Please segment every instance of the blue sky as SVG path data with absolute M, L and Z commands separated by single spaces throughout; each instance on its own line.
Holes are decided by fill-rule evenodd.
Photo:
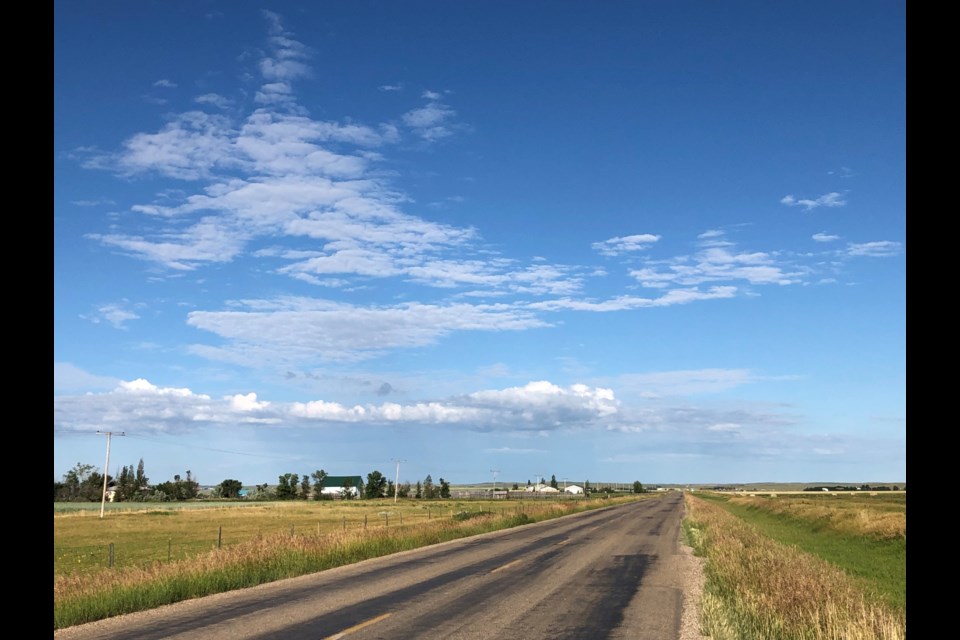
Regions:
M 142 460 L 151 482 L 190 472 L 200 482 L 275 483 L 281 473 L 382 474 L 408 481 L 524 483 L 542 476 L 570 482 L 719 483 L 780 481 L 906 482 L 905 5 L 901 2 L 366 2 L 56 2 L 54 6 L 54 478 L 81 463 L 104 467 L 107 431 L 112 433 L 109 473 Z

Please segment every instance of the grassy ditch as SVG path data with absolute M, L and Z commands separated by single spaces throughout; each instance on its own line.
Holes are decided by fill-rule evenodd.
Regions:
M 754 526 L 767 537 L 828 561 L 856 579 L 867 594 L 901 611 L 906 610 L 906 495 L 902 494 L 869 496 L 845 494 L 810 497 L 790 496 L 764 497 L 736 496 L 725 500 L 723 508 Z
M 465 505 L 444 505 L 447 515 L 397 526 L 369 526 L 371 518 L 367 515 L 367 527 L 332 528 L 318 533 L 311 527 L 298 534 L 296 524 L 290 529 L 285 521 L 280 530 L 257 534 L 251 539 L 218 548 L 211 548 L 180 560 L 150 562 L 96 570 L 54 571 L 54 630 L 213 594 L 303 575 L 401 551 L 558 517 L 572 513 L 624 503 L 638 498 L 613 498 L 564 502 L 529 501 L 501 510 L 469 508 Z M 136 520 L 147 522 L 152 516 L 144 512 L 139 516 L 128 515 L 124 526 L 136 531 Z M 312 518 L 314 526 L 324 514 L 324 505 L 312 505 Z M 185 525 L 173 518 L 152 518 L 184 530 Z M 366 505 L 378 515 L 385 512 L 384 505 Z M 90 518 L 89 522 L 94 528 L 102 520 Z M 276 517 L 276 513 L 268 511 L 266 517 Z M 249 518 L 253 512 L 243 509 Z
M 756 505 L 750 507 L 727 498 L 710 498 L 687 493 L 685 498 L 687 511 L 684 528 L 687 539 L 698 555 L 704 556 L 707 579 L 701 602 L 701 629 L 715 640 L 728 640 L 748 638 L 776 638 L 784 640 L 903 640 L 906 632 L 906 610 L 896 605 L 896 587 L 868 580 L 819 555 L 818 551 L 831 547 L 833 557 L 852 559 L 876 542 L 875 538 L 840 533 L 823 525 L 817 531 L 795 509 L 788 518 Z M 833 545 L 823 545 L 815 539 L 825 536 L 834 538 Z M 786 543 L 776 538 L 791 539 L 793 543 Z

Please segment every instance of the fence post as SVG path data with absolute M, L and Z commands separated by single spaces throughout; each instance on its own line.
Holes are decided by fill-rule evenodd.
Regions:
M 364 530 L 366 530 L 367 526 L 367 516 L 365 513 L 364 518 Z
M 346 519 L 344 514 L 342 522 L 342 526 L 344 531 L 346 530 Z
M 114 543 L 110 543 L 109 546 L 109 555 L 108 566 L 112 568 L 114 565 Z
M 220 549 L 222 544 L 222 526 L 221 524 L 218 528 L 218 534 L 217 549 Z
M 168 562 L 170 562 L 172 558 L 172 539 L 168 539 Z

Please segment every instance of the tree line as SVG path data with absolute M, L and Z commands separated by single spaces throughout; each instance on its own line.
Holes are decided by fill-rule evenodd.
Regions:
M 108 474 L 106 480 L 106 488 L 112 495 L 111 500 L 115 502 L 169 501 L 194 499 L 199 495 L 200 485 L 187 469 L 185 478 L 178 474 L 171 480 L 151 485 L 144 471 L 144 462 L 141 457 L 137 467 L 123 465 L 117 477 Z M 54 481 L 54 502 L 98 502 L 103 499 L 104 477 L 96 467 L 90 464 L 78 463 L 62 477 L 62 481 Z
M 211 497 L 218 499 L 233 499 L 244 497 L 253 500 L 325 500 L 359 498 L 372 499 L 390 497 L 421 499 L 450 498 L 450 483 L 442 477 L 435 483 L 430 475 L 412 485 L 408 480 L 397 485 L 377 470 L 368 473 L 365 482 L 359 476 L 356 487 L 349 476 L 338 487 L 328 487 L 330 476 L 323 468 L 310 473 L 286 473 L 279 476 L 277 485 L 259 484 L 244 493 L 243 483 L 236 479 L 226 479 L 212 488 Z M 144 471 L 144 462 L 142 457 L 137 465 L 123 466 L 116 478 L 107 475 L 107 487 L 112 502 L 183 501 L 200 497 L 200 485 L 188 469 L 184 478 L 177 474 L 171 480 L 151 485 Z M 94 465 L 78 463 L 59 480 L 54 482 L 54 502 L 99 502 L 103 499 L 104 477 Z M 587 481 L 584 487 L 586 493 L 614 492 L 613 488 L 596 489 Z M 636 480 L 633 484 L 633 493 L 644 493 L 643 484 Z M 554 474 L 548 485 L 558 490 L 559 485 Z M 519 489 L 515 482 L 513 490 Z
M 441 477 L 435 484 L 431 475 L 413 485 L 408 481 L 397 485 L 377 470 L 368 473 L 366 483 L 359 478 L 356 487 L 348 476 L 335 492 L 326 491 L 330 475 L 323 468 L 308 474 L 286 473 L 279 476 L 277 485 L 259 484 L 245 493 L 241 480 L 228 478 L 212 488 L 211 497 L 219 499 L 233 499 L 244 497 L 254 500 L 326 500 L 350 498 L 368 498 L 397 497 L 423 499 L 450 498 L 450 483 Z M 123 466 L 117 477 L 107 474 L 106 485 L 111 502 L 180 501 L 194 499 L 200 496 L 200 484 L 188 469 L 185 478 L 175 474 L 173 480 L 151 485 L 144 471 L 144 462 L 141 458 L 137 466 Z M 100 502 L 104 496 L 104 476 L 94 465 L 79 463 L 54 483 L 54 502 Z

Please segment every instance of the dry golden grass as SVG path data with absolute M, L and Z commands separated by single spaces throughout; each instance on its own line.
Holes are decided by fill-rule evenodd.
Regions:
M 116 566 L 143 565 L 155 560 L 179 559 L 208 551 L 220 544 L 223 548 L 249 541 L 258 537 L 281 533 L 312 534 L 403 526 L 447 518 L 461 511 L 491 511 L 504 516 L 535 508 L 541 501 L 436 501 L 383 499 L 348 501 L 291 501 L 175 509 L 165 508 L 107 512 L 101 520 L 98 511 L 58 512 L 54 514 L 54 574 L 108 569 L 108 545 L 114 544 Z
M 905 637 L 905 617 L 867 599 L 852 579 L 835 567 L 816 557 L 770 540 L 717 505 L 688 494 L 685 499 L 693 546 L 705 556 L 708 581 L 702 600 L 702 627 L 715 640 L 729 640 L 747 638 L 765 638 L 816 640 L 900 640 Z
M 528 522 L 553 518 L 586 509 L 622 503 L 636 498 L 584 501 L 527 501 L 483 506 L 448 502 L 426 506 L 414 503 L 404 506 L 411 510 L 401 527 L 399 513 L 388 509 L 386 502 L 367 502 L 361 506 L 338 506 L 320 503 L 283 506 L 271 504 L 251 509 L 224 509 L 223 513 L 179 512 L 175 515 L 153 516 L 146 514 L 111 517 L 110 532 L 133 531 L 155 518 L 162 523 L 164 536 L 173 528 L 185 530 L 200 523 L 201 529 L 241 514 L 255 524 L 257 529 L 270 528 L 268 533 L 257 532 L 240 542 L 217 549 L 212 545 L 188 558 L 174 561 L 156 561 L 106 569 L 54 573 L 55 627 L 76 624 L 190 598 L 245 587 L 343 565 L 365 559 Z M 349 509 L 354 510 L 347 529 L 341 525 Z M 86 519 L 95 529 L 109 520 Z M 386 526 L 385 514 L 395 515 L 394 525 Z M 327 522 L 327 528 L 316 533 L 317 522 Z M 84 518 L 68 517 L 54 521 L 75 522 Z M 304 527 L 289 525 L 303 517 Z M 422 518 L 411 518 L 413 512 L 423 510 Z M 361 526 L 365 515 L 369 526 Z
M 906 537 L 906 498 L 902 494 L 893 496 L 881 495 L 832 494 L 806 497 L 793 496 L 759 497 L 736 495 L 730 498 L 731 503 L 762 509 L 775 514 L 817 522 L 840 533 L 859 535 L 868 535 L 886 539 Z

